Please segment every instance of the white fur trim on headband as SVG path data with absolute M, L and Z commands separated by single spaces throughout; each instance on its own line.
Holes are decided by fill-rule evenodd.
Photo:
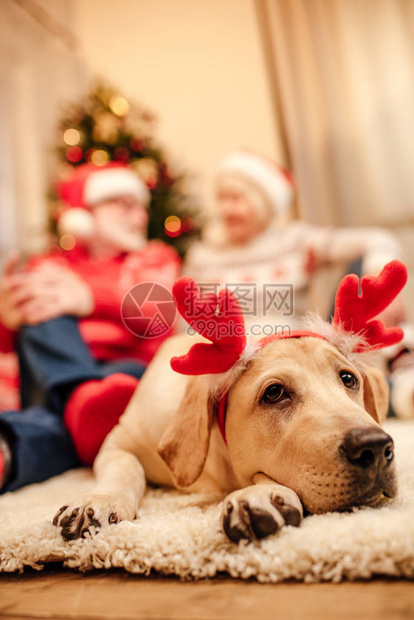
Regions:
M 346 357 L 352 362 L 363 355 L 366 360 L 369 353 L 355 353 L 359 346 L 363 345 L 366 339 L 361 335 L 347 331 L 339 326 L 328 322 L 315 313 L 310 312 L 301 319 L 302 329 L 316 333 L 324 337 L 328 342 L 334 346 Z
M 260 348 L 258 342 L 248 342 L 236 363 L 226 372 L 212 375 L 210 375 L 210 391 L 212 395 L 217 401 L 226 393 L 227 393 L 246 369 L 248 364 L 254 357 L 256 353 Z
M 291 184 L 281 171 L 277 167 L 260 156 L 253 153 L 245 152 L 235 152 L 225 157 L 219 165 L 218 171 L 218 175 L 221 176 L 225 173 L 238 173 L 250 179 L 258 184 L 269 198 L 273 207 L 275 214 L 287 213 L 291 205 L 293 193 L 293 189 Z
M 86 204 L 93 205 L 107 199 L 114 198 L 123 195 L 131 194 L 144 203 L 148 204 L 150 200 L 150 194 L 148 189 L 139 178 L 136 173 L 131 170 L 122 168 L 110 168 L 97 171 L 90 175 L 86 181 L 84 192 L 84 200 Z

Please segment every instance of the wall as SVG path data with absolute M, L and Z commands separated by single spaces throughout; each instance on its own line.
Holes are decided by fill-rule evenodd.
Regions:
M 84 74 L 76 53 L 76 40 L 71 30 L 72 17 L 70 0 L 1 0 L 0 5 L 0 238 L 0 262 L 4 261 L 9 252 L 17 247 L 21 250 L 31 252 L 39 250 L 44 244 L 47 227 L 47 189 L 52 167 L 52 149 L 55 139 L 55 126 L 62 101 L 81 91 Z
M 193 175 L 193 186 L 206 203 L 211 179 L 218 159 L 230 149 L 245 146 L 256 149 L 274 158 L 282 159 L 282 149 L 278 139 L 256 14 L 253 0 L 119 0 L 115 3 L 111 0 L 75 0 L 75 12 L 82 56 L 91 73 L 108 78 L 128 96 L 143 102 L 159 116 L 158 135 L 176 162 Z

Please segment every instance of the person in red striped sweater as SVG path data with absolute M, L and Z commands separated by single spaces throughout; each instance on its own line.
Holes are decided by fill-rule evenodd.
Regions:
M 66 208 L 59 220 L 63 240 L 70 246 L 76 240 L 73 249 L 52 252 L 32 259 L 19 269 L 19 256 L 12 257 L 6 266 L 0 289 L 0 352 L 18 351 L 20 370 L 22 411 L 9 411 L 0 415 L 0 493 L 13 490 L 30 483 L 39 482 L 80 464 L 90 465 L 106 435 L 117 422 L 147 365 L 161 343 L 172 331 L 166 328 L 159 336 L 146 337 L 148 324 L 157 312 L 156 304 L 145 304 L 145 321 L 138 322 L 133 334 L 126 326 L 121 315 L 122 299 L 134 285 L 145 282 L 158 283 L 169 290 L 179 274 L 180 260 L 174 249 L 160 241 L 146 241 L 146 233 L 150 195 L 146 187 L 132 169 L 123 164 L 112 163 L 99 167 L 86 163 L 76 169 L 70 178 L 56 188 Z

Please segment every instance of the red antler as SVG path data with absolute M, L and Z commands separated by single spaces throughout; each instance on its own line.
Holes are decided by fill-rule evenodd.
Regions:
M 193 278 L 183 277 L 176 281 L 173 287 L 173 294 L 178 311 L 195 331 L 209 340 L 213 344 L 201 343 L 194 344 L 187 354 L 179 357 L 173 357 L 170 362 L 172 368 L 177 372 L 188 375 L 213 374 L 224 372 L 231 368 L 241 355 L 246 343 L 246 338 L 244 320 L 242 312 L 236 296 L 228 289 L 221 290 L 218 295 L 210 294 L 201 296 L 199 288 Z
M 398 343 L 403 337 L 403 330 L 397 327 L 386 328 L 380 320 L 372 320 L 382 311 L 387 308 L 404 286 L 407 280 L 407 268 L 402 262 L 395 260 L 387 264 L 378 276 L 364 276 L 361 280 L 361 295 L 359 295 L 359 278 L 353 274 L 346 276 L 339 285 L 336 297 L 333 324 L 341 325 L 345 331 L 361 334 L 366 342 L 360 346 L 358 350 L 374 348 L 378 349 Z

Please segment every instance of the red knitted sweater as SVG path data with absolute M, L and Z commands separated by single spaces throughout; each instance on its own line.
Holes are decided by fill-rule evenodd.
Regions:
M 139 252 L 119 254 L 116 258 L 104 259 L 92 259 L 85 249 L 79 248 L 54 255 L 46 255 L 38 258 L 30 264 L 34 264 L 40 260 L 58 262 L 71 268 L 91 286 L 95 299 L 95 306 L 90 316 L 79 320 L 81 335 L 89 347 L 93 356 L 99 360 L 110 360 L 124 358 L 135 358 L 148 363 L 160 345 L 170 332 L 154 338 L 142 338 L 131 333 L 123 324 L 120 310 L 123 297 L 130 288 L 142 282 L 156 282 L 170 289 L 179 274 L 180 260 L 174 249 L 160 241 L 151 241 Z M 7 353 L 14 350 L 15 334 L 0 323 L 0 351 Z M 146 316 L 152 310 L 146 307 Z

